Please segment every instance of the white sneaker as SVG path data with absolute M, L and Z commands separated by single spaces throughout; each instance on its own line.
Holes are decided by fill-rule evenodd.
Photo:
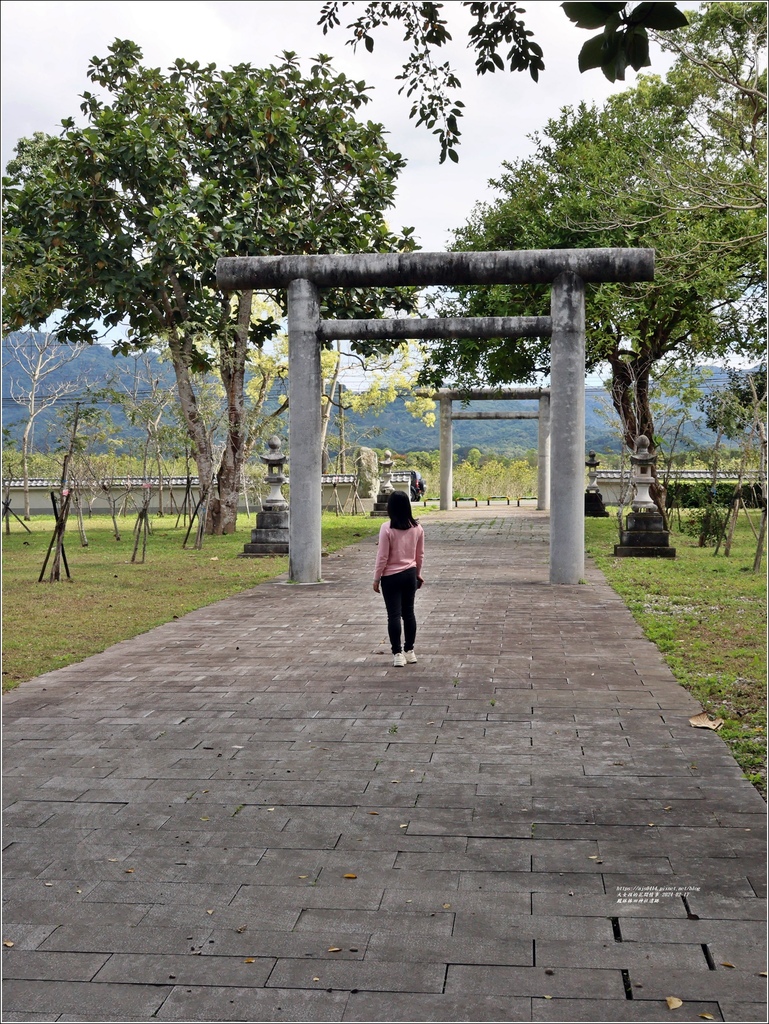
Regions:
M 404 655 L 406 663 L 411 664 L 417 663 L 417 658 L 413 649 L 409 651 L 405 651 Z
M 393 655 L 393 667 L 402 667 L 406 665 L 407 661 L 406 655 L 400 652 Z

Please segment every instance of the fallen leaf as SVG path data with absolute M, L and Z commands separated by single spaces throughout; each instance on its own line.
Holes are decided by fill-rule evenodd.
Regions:
M 108 858 L 108 862 L 117 862 L 118 860 L 118 858 Z
M 312 980 L 315 982 L 319 982 L 320 980 L 320 978 L 316 976 L 315 978 L 314 976 Z
M 202 817 L 198 820 L 204 821 L 208 821 L 210 820 L 209 817 Z
M 733 968 L 736 966 L 732 963 L 727 961 L 723 961 L 722 963 L 721 961 L 721 966 L 727 967 L 729 968 Z
M 698 1015 L 701 1018 L 709 1020 L 714 1020 L 715 1018 L 712 1014 L 706 1013 L 702 1013 Z
M 710 719 L 707 713 L 703 712 L 702 713 L 692 717 L 689 720 L 691 726 L 697 728 L 705 728 L 713 730 L 718 730 L 723 726 L 724 722 L 722 718 Z
M 368 815 L 378 816 L 379 814 L 379 812 L 374 811 L 370 811 L 366 813 L 370 814 Z
M 413 900 L 411 899 L 407 899 L 405 902 L 408 904 L 413 902 Z
M 550 995 L 544 995 L 543 998 L 549 1000 L 551 1000 L 553 997 Z
M 213 909 L 209 909 L 205 911 L 208 915 L 212 915 L 214 912 L 214 910 Z
M 244 961 L 244 963 L 250 964 L 255 962 L 255 958 L 246 958 Z
M 670 1010 L 676 1009 L 683 1005 L 683 1002 L 680 998 L 671 996 L 666 998 L 666 1004 Z
M 237 933 L 241 934 L 247 930 L 247 926 L 244 925 L 237 928 L 236 931 Z
M 125 869 L 125 873 L 134 873 L 134 869 Z
M 301 879 L 305 879 L 309 877 L 308 875 L 299 875 L 301 876 L 297 876 Z
M 443 906 L 444 909 L 449 909 L 451 908 L 451 904 L 449 903 L 444 903 Z
M 648 823 L 648 827 L 654 827 L 655 823 Z
M 590 855 L 589 854 L 588 859 L 597 860 L 598 860 L 598 855 Z
M 408 827 L 408 823 L 404 824 L 402 824 L 399 826 L 401 829 L 406 828 Z
M 43 884 L 47 887 L 52 887 L 53 885 L 53 883 L 47 882 Z
M 399 781 L 401 780 L 391 780 L 391 783 L 394 784 L 399 784 Z
M 76 893 L 79 894 L 83 893 L 82 892 L 82 889 L 76 889 Z
M 267 808 L 268 813 L 269 812 L 272 812 L 276 809 L 273 807 L 269 807 L 271 808 Z
M 13 941 L 7 940 L 3 942 L 4 946 L 9 948 L 14 946 L 15 944 Z
M 341 951 L 341 947 L 329 947 L 328 952 L 337 952 Z
M 342 876 L 346 879 L 356 879 L 358 875 L 350 873 L 349 873 Z
M 761 972 L 759 972 L 759 976 L 766 977 L 767 977 L 767 972 L 765 971 Z
M 673 809 L 672 806 L 666 806 L 662 809 L 666 811 L 670 811 Z

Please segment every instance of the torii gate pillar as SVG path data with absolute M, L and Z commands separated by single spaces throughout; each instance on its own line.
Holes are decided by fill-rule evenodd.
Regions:
M 451 504 L 453 489 L 453 439 L 452 400 L 451 396 L 441 396 L 439 401 L 440 417 L 439 423 L 440 443 L 440 510 L 447 510 L 451 508 Z
M 550 483 L 551 479 L 550 464 L 550 395 L 546 393 L 540 395 L 539 402 L 538 437 L 538 471 L 537 510 L 548 510 L 550 506 Z
M 307 279 L 293 279 L 288 286 L 289 384 L 290 408 L 289 436 L 290 446 L 289 578 L 293 583 L 317 584 L 321 579 L 321 505 L 320 496 L 322 488 L 321 403 L 322 386 L 320 352 L 317 336 L 320 322 L 318 288 Z
M 584 496 L 585 375 L 585 288 L 583 278 L 566 271 L 554 279 L 551 294 L 552 335 L 551 340 L 551 433 L 553 437 L 551 465 L 550 500 L 550 582 L 560 584 L 577 584 L 584 575 Z

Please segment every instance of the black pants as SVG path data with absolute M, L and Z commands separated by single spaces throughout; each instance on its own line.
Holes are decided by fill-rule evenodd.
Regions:
M 393 654 L 413 649 L 417 630 L 414 608 L 414 601 L 417 588 L 417 577 L 416 568 L 411 568 L 398 573 L 381 577 L 380 584 L 388 615 L 388 633 Z M 401 647 L 401 621 L 402 619 L 405 644 Z

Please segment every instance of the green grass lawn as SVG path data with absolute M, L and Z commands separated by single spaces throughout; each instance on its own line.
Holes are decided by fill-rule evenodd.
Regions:
M 749 779 L 766 794 L 766 576 L 752 573 L 756 542 L 747 521 L 740 521 L 730 557 L 714 556 L 714 548 L 699 548 L 696 539 L 674 532 L 671 542 L 678 552 L 675 560 L 613 557 L 613 545 L 618 541 L 616 518 L 586 520 L 586 545 L 589 553 L 617 593 L 621 595 L 649 639 L 659 647 L 677 680 L 697 698 L 708 713 L 725 721 L 719 732 Z
M 250 526 L 246 517 L 241 517 L 242 528 L 233 535 L 205 538 L 201 551 L 181 548 L 187 530 L 174 528 L 176 517 L 153 518 L 144 564 L 131 564 L 134 518 L 119 519 L 122 541 L 115 541 L 109 517 L 85 519 L 88 547 L 81 546 L 75 518 L 70 518 L 64 546 L 73 581 L 57 583 L 37 583 L 53 529 L 53 517 L 37 517 L 27 524 L 33 532 L 29 534 L 13 519 L 10 534 L 3 534 L 3 690 L 11 689 L 26 679 L 80 660 L 179 616 L 257 585 L 288 571 L 288 557 L 236 558 L 250 538 Z M 364 516 L 323 515 L 323 550 L 330 553 L 378 531 L 382 520 Z

